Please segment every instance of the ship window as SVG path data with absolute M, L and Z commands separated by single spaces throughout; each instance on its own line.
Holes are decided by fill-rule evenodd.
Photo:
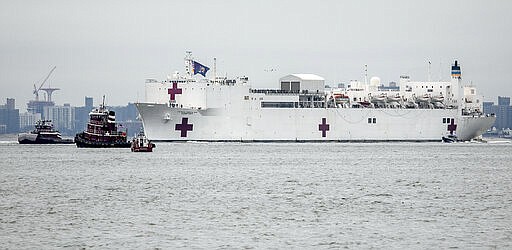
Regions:
M 249 96 L 244 96 L 244 100 L 249 100 Z
M 295 105 L 295 103 L 293 102 L 261 102 L 261 107 L 264 108 L 293 108 Z
M 433 92 L 433 89 L 428 89 L 427 92 Z
M 376 118 L 373 118 L 373 123 L 376 123 Z
M 446 118 L 443 118 L 443 124 L 447 123 L 446 122 Z
M 368 123 L 371 123 L 372 122 L 372 118 L 368 118 Z
M 290 90 L 290 82 L 288 81 L 282 81 L 281 84 L 281 90 L 288 91 Z
M 299 91 L 300 89 L 300 82 L 291 82 L 291 90 L 294 91 Z

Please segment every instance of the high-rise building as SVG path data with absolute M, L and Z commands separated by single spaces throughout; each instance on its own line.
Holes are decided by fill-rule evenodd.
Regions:
M 138 133 L 142 127 L 142 124 L 140 120 L 138 120 L 138 113 L 137 109 L 133 103 L 128 103 L 128 105 L 126 106 L 119 106 L 109 107 L 109 109 L 115 111 L 116 115 L 116 122 L 122 125 L 127 131 L 129 135 L 134 135 Z
M 52 120 L 55 128 L 59 130 L 63 134 L 67 134 L 65 135 L 71 134 L 74 130 L 74 122 L 75 118 L 74 107 L 71 107 L 70 104 L 65 104 L 62 106 L 48 106 L 44 107 L 44 111 L 43 112 L 45 119 Z
M 33 130 L 35 125 L 37 121 L 41 120 L 41 114 L 37 113 L 33 114 L 35 113 L 24 112 L 26 113 L 21 113 L 19 117 L 20 123 L 19 121 L 20 127 L 20 131 L 26 131 Z
M 510 106 L 510 97 L 506 97 L 498 96 L 498 106 Z
M 94 108 L 93 105 L 93 98 L 91 97 L 87 97 L 87 95 L 84 99 L 84 102 L 85 106 L 79 107 L 75 107 L 74 110 L 74 129 L 73 133 L 77 133 L 82 131 L 87 128 L 86 127 L 87 123 L 89 120 L 89 114 L 92 110 Z
M 92 109 L 93 107 L 93 98 L 91 97 L 87 97 L 86 95 L 85 100 L 85 107 L 88 107 Z
M 7 98 L 6 105 L 5 105 L 7 109 L 14 110 L 15 108 L 15 99 L 13 98 Z
M 11 98 L 7 98 L 7 101 L 5 105 L 0 105 L 0 125 L 2 128 L 0 129 L 0 133 L 18 133 L 19 131 L 19 110 L 15 108 L 15 99 Z
M 493 126 L 498 130 L 508 129 L 512 128 L 512 106 L 510 106 L 510 97 L 506 97 L 498 96 L 498 105 L 496 105 L 492 102 L 483 102 L 484 113 L 488 114 L 492 114 L 492 113 L 496 114 L 496 121 Z

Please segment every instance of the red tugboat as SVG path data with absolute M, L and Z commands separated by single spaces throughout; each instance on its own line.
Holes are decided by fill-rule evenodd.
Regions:
M 87 125 L 87 129 L 83 132 L 76 134 L 74 141 L 78 147 L 101 148 L 106 148 L 110 147 L 115 148 L 129 148 L 131 144 L 127 139 L 126 131 L 118 131 L 117 125 L 115 121 L 115 112 L 105 108 L 104 103 L 104 96 L 103 98 L 103 104 L 98 108 L 94 109 L 89 113 L 90 119 L 89 123 Z
M 134 152 L 152 152 L 153 148 L 154 148 L 157 146 L 149 140 L 147 138 L 142 130 L 141 130 L 137 136 L 133 138 L 131 145 L 131 151 Z

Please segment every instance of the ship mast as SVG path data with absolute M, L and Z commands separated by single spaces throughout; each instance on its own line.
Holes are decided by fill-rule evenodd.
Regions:
M 429 82 L 433 81 L 431 79 L 431 62 L 429 59 L 428 64 L 428 82 Z
M 365 64 L 365 76 L 364 80 L 365 84 L 368 84 L 367 79 L 367 72 L 368 72 L 367 68 L 367 64 Z
M 193 73 L 192 72 L 192 53 L 191 51 L 186 51 L 186 55 L 184 61 L 185 59 L 185 72 L 186 70 L 187 79 L 193 78 L 192 77 Z
M 216 59 L 214 56 L 214 60 L 213 73 L 213 82 L 216 83 Z

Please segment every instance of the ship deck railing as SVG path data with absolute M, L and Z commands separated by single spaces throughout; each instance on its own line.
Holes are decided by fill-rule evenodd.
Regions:
M 323 96 L 326 94 L 322 91 L 317 91 L 319 90 L 314 91 L 304 90 L 291 90 L 271 89 L 249 89 L 250 93 L 258 93 L 270 95 L 300 95 L 319 96 Z

